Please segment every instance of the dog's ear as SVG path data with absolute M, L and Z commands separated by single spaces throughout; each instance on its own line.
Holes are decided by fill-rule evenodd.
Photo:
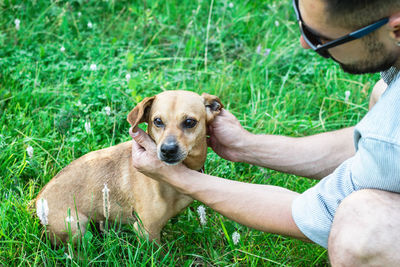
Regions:
M 223 105 L 218 97 L 216 96 L 205 93 L 201 94 L 202 98 L 203 98 L 206 109 L 207 116 L 206 120 L 207 124 L 211 123 L 214 119 L 220 112 L 223 107 Z
M 144 99 L 139 103 L 137 105 L 128 115 L 127 119 L 129 123 L 130 123 L 132 127 L 136 127 L 139 124 L 143 122 L 148 122 L 148 118 L 151 106 L 155 98 L 155 96 L 151 97 L 147 97 Z

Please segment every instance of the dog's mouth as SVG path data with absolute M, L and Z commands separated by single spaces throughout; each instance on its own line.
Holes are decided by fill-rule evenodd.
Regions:
M 171 160 L 161 159 L 162 161 L 168 165 L 176 165 L 180 163 L 182 161 L 180 160 Z
M 187 151 L 186 151 L 182 149 L 180 144 L 177 140 L 175 136 L 168 136 L 167 138 L 163 140 L 163 142 L 158 145 L 157 150 L 157 154 L 159 159 L 169 165 L 174 165 L 178 164 L 184 160 L 187 156 Z
M 172 154 L 167 155 L 158 150 L 158 151 L 157 155 L 159 159 L 168 165 L 176 165 L 183 161 L 186 157 L 186 153 L 184 153 L 180 151 L 176 154 L 170 155 Z

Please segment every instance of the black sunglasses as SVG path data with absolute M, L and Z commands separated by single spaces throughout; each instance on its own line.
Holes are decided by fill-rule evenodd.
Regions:
M 324 44 L 321 41 L 321 37 L 312 32 L 312 30 L 308 28 L 304 23 L 300 14 L 298 0 L 293 0 L 293 5 L 297 18 L 300 28 L 302 34 L 304 39 L 311 48 L 320 55 L 326 58 L 331 58 L 331 56 L 327 50 L 329 49 L 343 44 L 363 37 L 369 34 L 378 29 L 389 22 L 389 18 L 384 18 L 363 28 L 346 35 L 335 40 L 330 41 Z

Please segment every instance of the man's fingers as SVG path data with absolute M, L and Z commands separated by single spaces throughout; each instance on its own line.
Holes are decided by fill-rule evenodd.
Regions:
M 224 120 L 237 120 L 237 118 L 231 113 L 227 110 L 223 109 L 222 108 L 220 114 L 215 118 L 218 118 Z
M 129 130 L 129 132 L 131 136 L 136 142 L 136 143 L 142 147 L 146 150 L 155 149 L 155 145 L 154 141 L 150 138 L 150 136 L 141 129 L 137 127 L 134 128 Z
M 137 136 L 138 135 L 141 133 L 139 132 L 141 129 L 137 127 L 130 127 L 129 132 L 130 136 L 135 139 Z
M 206 135 L 211 136 L 213 132 L 213 129 L 211 125 L 208 125 L 206 131 Z
M 215 137 L 211 136 L 210 137 L 206 137 L 208 138 L 206 139 L 208 147 L 211 147 L 213 150 L 215 147 L 216 142 Z
M 134 128 L 132 127 L 129 128 L 129 133 L 132 138 L 133 138 L 133 132 Z
M 133 139 L 132 146 L 132 155 L 138 155 L 146 151 L 145 150 L 142 146 L 141 146 L 134 140 Z

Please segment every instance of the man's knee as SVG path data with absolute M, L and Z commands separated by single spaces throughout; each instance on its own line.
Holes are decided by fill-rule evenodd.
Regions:
M 336 213 L 329 238 L 328 249 L 330 259 L 333 266 L 391 266 L 400 264 L 400 258 L 396 251 L 399 247 L 397 240 L 399 237 L 399 222 L 397 221 L 400 217 L 400 208 L 398 203 L 400 199 L 398 194 L 375 190 L 362 190 L 354 193 L 347 197 L 340 205 Z
M 369 209 L 365 205 L 366 197 L 362 191 L 358 191 L 346 198 L 340 205 L 335 215 L 330 234 L 328 244 L 328 250 L 330 259 L 333 266 L 337 265 L 340 266 L 357 266 L 357 262 L 365 255 L 367 250 L 370 250 L 366 247 L 371 234 L 371 224 L 367 225 L 364 225 L 365 221 L 362 217 L 366 213 L 365 209 Z

